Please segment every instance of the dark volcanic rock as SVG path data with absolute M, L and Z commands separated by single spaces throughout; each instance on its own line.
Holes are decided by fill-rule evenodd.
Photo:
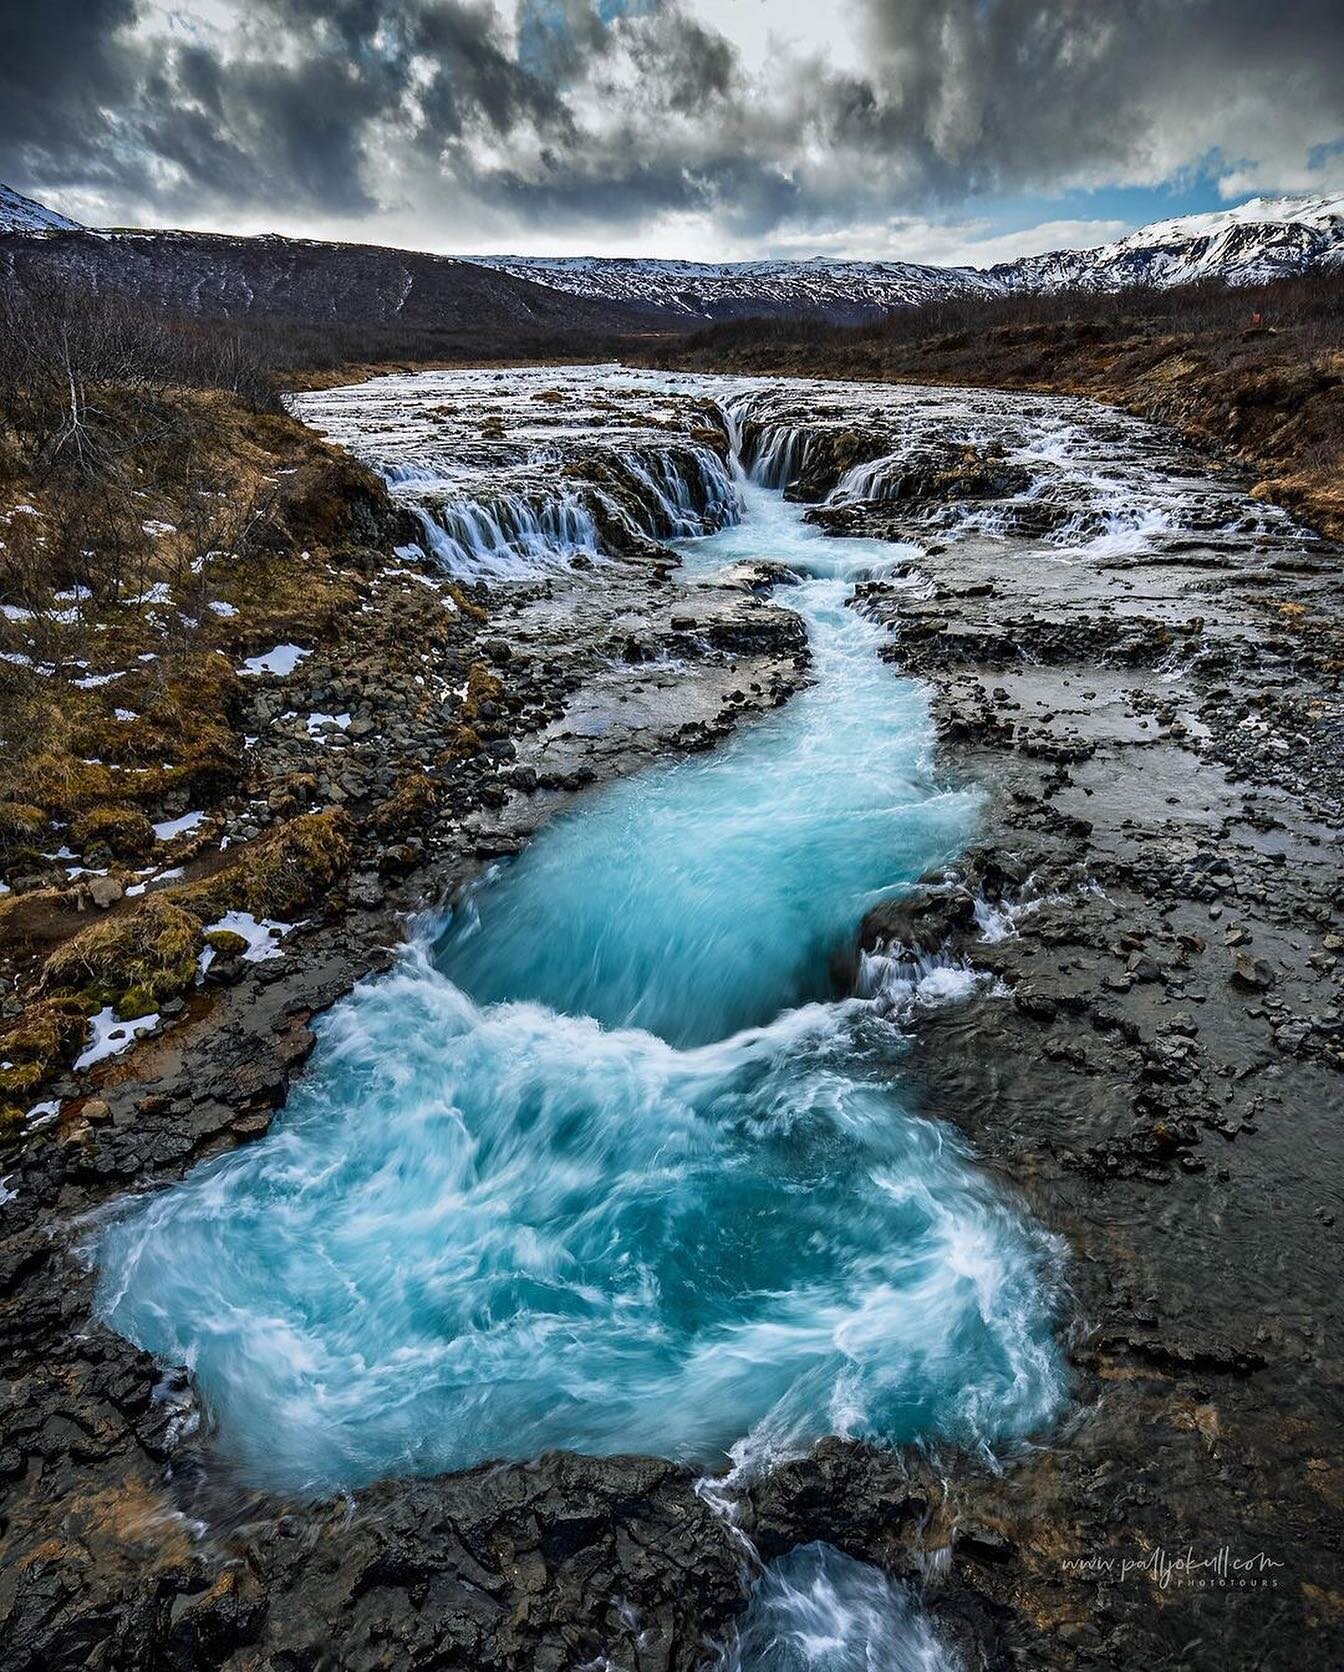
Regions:
M 959 883 L 926 882 L 898 897 L 881 902 L 870 910 L 861 923 L 858 935 L 859 948 L 866 951 L 889 946 L 899 947 L 916 956 L 936 954 L 950 943 L 960 940 L 975 923 L 975 901 L 970 891 Z
M 297 1656 L 299 1665 L 328 1659 L 348 1669 L 428 1666 L 560 1670 L 607 1660 L 656 1672 L 688 1670 L 699 1663 L 705 1634 L 719 1631 L 741 1602 L 740 1551 L 724 1521 L 696 1494 L 690 1473 L 669 1464 L 638 1458 L 589 1459 L 550 1453 L 526 1465 L 487 1465 L 462 1475 L 374 1488 L 301 1529 L 281 1521 L 251 1548 L 250 1562 L 267 1574 L 269 1605 L 255 1638 L 258 1656 Z

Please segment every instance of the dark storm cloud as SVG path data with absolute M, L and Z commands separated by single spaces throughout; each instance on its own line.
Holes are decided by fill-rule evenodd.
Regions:
M 1293 184 L 1313 149 L 1331 167 L 1344 126 L 1344 7 L 1335 0 L 1062 0 L 856 0 L 845 26 L 859 49 L 833 65 L 825 48 L 779 48 L 768 64 L 743 64 L 730 40 L 687 0 L 520 0 L 515 30 L 491 0 L 237 0 L 195 16 L 189 0 L 171 17 L 143 0 L 0 0 L 0 178 L 31 192 L 74 190 L 150 214 L 359 217 L 388 202 L 411 203 L 433 229 L 437 203 L 470 220 L 472 203 L 558 226 L 573 218 L 624 227 L 665 211 L 699 213 L 746 237 L 784 224 L 833 225 L 996 193 L 1163 180 L 1198 167 L 1245 184 Z M 786 38 L 811 0 L 768 0 Z
M 554 80 L 527 68 L 510 56 L 493 12 L 487 7 L 436 5 L 421 10 L 412 20 L 410 43 L 415 54 L 430 61 L 430 80 L 419 100 L 426 119 L 419 137 L 430 146 L 440 139 L 457 138 L 477 125 L 505 135 L 525 121 L 567 138 L 573 129 L 569 112 L 556 90 Z
M 1344 130 L 1344 9 L 1334 0 L 1119 0 L 1105 5 L 1073 0 L 867 0 L 873 31 L 872 105 L 854 104 L 852 91 L 834 110 L 837 135 L 853 122 L 875 129 L 883 146 L 896 153 L 907 147 L 934 184 L 955 189 L 1044 185 L 1084 168 L 1124 173 L 1152 158 L 1159 164 L 1195 136 L 1205 136 L 1227 156 L 1238 156 L 1246 139 L 1262 142 L 1278 125 L 1288 129 L 1304 111 L 1332 130 Z M 1201 158 L 1188 152 L 1180 160 L 1192 165 Z
M 123 159 L 98 154 L 98 140 L 110 145 L 111 137 L 103 110 L 125 106 L 137 86 L 140 70 L 139 52 L 127 42 L 126 33 L 135 16 L 135 0 L 56 0 L 38 7 L 15 0 L 0 0 L 0 169 L 8 168 L 24 180 L 35 172 L 64 185 L 73 177 L 99 178 Z

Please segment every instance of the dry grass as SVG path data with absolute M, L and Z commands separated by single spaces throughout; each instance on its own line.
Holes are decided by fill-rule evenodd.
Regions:
M 200 920 L 162 893 L 138 899 L 130 908 L 94 924 L 66 941 L 46 960 L 41 981 L 46 994 L 112 1005 L 123 1020 L 150 1013 L 193 983 L 203 939 Z
M 248 688 L 235 671 L 242 658 L 279 642 L 330 646 L 359 608 L 362 580 L 395 524 L 386 492 L 368 471 L 284 414 L 269 391 L 236 376 L 224 325 L 215 335 L 68 295 L 48 298 L 27 344 L 0 332 L 0 600 L 11 607 L 0 630 L 0 874 L 14 890 L 0 901 L 0 969 L 6 988 L 6 1127 L 16 1128 L 18 1104 L 77 1054 L 88 1012 L 110 1002 L 124 1019 L 150 1012 L 193 985 L 207 926 L 230 909 L 287 920 L 328 903 L 351 862 L 353 827 L 339 811 L 298 814 L 317 792 L 311 777 L 270 809 L 286 822 L 222 855 L 198 851 L 188 836 L 172 856 L 191 865 L 195 880 L 118 902 L 90 923 L 83 883 L 66 879 L 67 858 L 118 874 L 157 857 L 151 822 L 189 809 L 236 814 L 250 773 L 243 736 Z M 70 405 L 62 321 L 68 325 L 74 402 Z
M 207 923 L 231 911 L 246 911 L 259 918 L 287 919 L 324 900 L 347 869 L 351 856 L 352 825 L 346 815 L 335 808 L 291 819 L 240 851 L 236 859 L 202 880 L 166 891 L 166 897 Z
M 222 958 L 241 952 L 247 943 L 239 936 L 207 926 L 228 911 L 245 911 L 263 919 L 290 919 L 312 908 L 334 903 L 334 891 L 350 862 L 352 827 L 343 813 L 332 810 L 291 819 L 235 853 L 228 862 L 206 877 L 123 902 L 105 916 L 57 937 L 20 1014 L 0 1039 L 0 1101 L 0 1137 L 19 1133 L 25 1108 L 44 1082 L 73 1060 L 84 1040 L 86 1017 L 109 1004 L 123 1021 L 146 1015 L 195 986 L 201 949 L 210 944 Z M 0 912 L 0 935 L 16 920 L 38 913 L 47 928 L 60 919 L 78 922 L 66 894 L 52 890 L 7 897 Z M 109 820 L 90 814 L 105 841 Z
M 7 876 L 43 881 L 43 856 L 70 839 L 65 826 L 77 824 L 79 842 L 100 850 L 93 818 L 211 807 L 243 786 L 242 688 L 234 669 L 241 657 L 276 642 L 320 643 L 334 637 L 359 601 L 349 556 L 381 541 L 391 502 L 372 473 L 288 417 L 243 362 L 226 326 L 207 332 L 65 291 L 40 299 L 0 346 L 0 597 L 12 614 L 0 627 L 0 800 L 41 813 L 11 830 L 0 817 L 0 861 Z M 138 858 L 136 842 L 103 844 L 117 858 Z M 33 340 L 17 342 L 20 324 Z
M 82 1003 L 69 1000 L 44 1000 L 28 1005 L 19 1021 L 0 1034 L 0 1073 L 0 1137 L 10 1134 L 21 1124 L 26 1106 L 45 1080 L 77 1051 L 84 1036 L 86 1016 Z
M 442 791 L 442 785 L 427 773 L 409 773 L 398 781 L 389 795 L 375 807 L 366 821 L 366 827 L 378 836 L 387 837 L 403 833 L 425 824 L 437 807 Z
M 154 849 L 155 835 L 149 820 L 136 808 L 121 803 L 96 808 L 76 818 L 71 826 L 70 839 L 84 859 L 96 863 L 104 857 L 132 862 L 145 860 Z

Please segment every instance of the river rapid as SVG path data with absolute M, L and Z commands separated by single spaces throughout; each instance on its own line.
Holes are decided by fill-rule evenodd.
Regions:
M 958 967 L 862 962 L 856 989 L 836 994 L 832 971 L 868 908 L 958 852 L 976 828 L 976 794 L 939 783 L 924 692 L 879 659 L 886 631 L 850 605 L 856 582 L 907 577 L 913 548 L 824 534 L 779 493 L 780 460 L 764 450 L 750 472 L 689 441 L 661 467 L 641 453 L 650 509 L 644 533 L 674 538 L 686 583 L 764 559 L 795 577 L 775 594 L 806 621 L 812 659 L 810 687 L 713 753 L 657 766 L 591 795 L 417 932 L 392 973 L 364 983 L 322 1020 L 313 1064 L 265 1141 L 202 1166 L 178 1187 L 129 1204 L 101 1229 L 96 1248 L 102 1314 L 121 1333 L 194 1375 L 214 1430 L 213 1449 L 249 1484 L 306 1496 L 556 1449 L 669 1456 L 703 1471 L 726 1503 L 739 1482 L 833 1434 L 892 1444 L 943 1439 L 987 1454 L 1044 1430 L 1065 1395 L 1056 1324 L 1059 1250 L 981 1171 L 951 1128 L 919 1112 L 901 1073 L 905 1037 L 922 1007 L 958 1002 L 972 978 Z M 946 1654 L 897 1586 L 824 1546 L 809 1546 L 762 1575 L 727 1666 L 777 1669 L 945 1666 Z M 396 439 L 363 438 L 363 452 L 419 497 L 428 547 L 460 575 L 524 582 L 601 545 L 571 498 L 548 515 L 524 494 L 482 511 L 480 458 L 465 463 L 415 440 L 414 389 L 400 388 Z M 731 434 L 746 395 L 721 397 Z M 544 469 L 536 447 L 514 469 Z

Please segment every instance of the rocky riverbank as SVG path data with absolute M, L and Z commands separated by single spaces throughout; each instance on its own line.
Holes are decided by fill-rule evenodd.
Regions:
M 922 598 L 872 585 L 858 604 L 891 624 L 893 667 L 932 682 L 944 766 L 989 790 L 982 838 L 956 868 L 870 915 L 860 945 L 896 964 L 947 960 L 983 974 L 975 999 L 924 1016 L 913 1036 L 928 1112 L 954 1122 L 1072 1249 L 1074 1410 L 1053 1438 L 1000 1471 L 942 1458 L 946 1497 L 893 1457 L 837 1447 L 789 1471 L 784 1509 L 788 1540 L 825 1536 L 853 1555 L 899 1567 L 913 1548 L 952 1555 L 929 1594 L 953 1624 L 988 1614 L 1006 1662 L 1036 1666 L 1330 1665 L 1341 1648 L 1338 1300 L 1343 947 L 1338 839 L 1344 789 L 1340 550 L 1328 543 L 1268 525 L 1160 430 L 1096 415 L 1073 448 L 1081 476 L 1104 482 L 1134 531 L 1079 520 L 1078 478 L 1025 464 L 1010 424 L 983 445 L 898 444 L 898 459 L 868 485 L 889 499 L 830 505 L 811 514 L 830 528 L 914 541 Z M 840 421 L 801 461 L 810 499 L 831 490 L 867 447 L 836 448 Z M 1142 533 L 1144 512 L 1164 482 L 1186 483 L 1185 504 Z M 771 1484 L 753 1525 L 778 1537 L 780 1483 Z M 773 434 L 791 418 L 784 404 L 766 403 Z
M 1339 556 L 1144 425 L 1076 403 L 814 386 L 760 394 L 742 420 L 743 452 L 826 527 L 902 542 L 915 588 L 865 583 L 854 603 L 889 626 L 892 670 L 931 682 L 944 771 L 987 790 L 982 835 L 959 866 L 872 912 L 835 974 L 865 990 L 947 964 L 976 972 L 966 1003 L 908 1009 L 925 1111 L 963 1127 L 995 1173 L 1069 1244 L 1074 1402 L 1059 1430 L 996 1464 L 955 1455 L 883 1451 L 834 1439 L 732 1492 L 728 1518 L 680 1467 L 648 1458 L 546 1457 L 420 1481 L 387 1481 L 335 1502 L 280 1502 L 222 1471 L 192 1387 L 98 1324 L 80 1250 L 91 1216 L 124 1189 L 170 1182 L 199 1159 L 264 1133 L 314 1042 L 313 1016 L 394 954 L 409 912 L 446 894 L 592 785 L 668 750 L 704 748 L 806 679 L 804 644 L 768 561 L 690 591 L 671 581 L 671 554 L 639 528 L 551 571 L 475 590 L 408 550 L 433 532 L 400 520 L 370 551 L 346 637 L 246 689 L 248 747 L 292 804 L 263 805 L 273 824 L 329 815 L 349 822 L 340 870 L 262 960 L 225 941 L 163 1031 L 48 1091 L 60 1108 L 7 1159 L 3 1283 L 6 1496 L 0 1598 L 8 1666 L 691 1668 L 705 1664 L 742 1605 L 743 1532 L 766 1559 L 818 1538 L 913 1582 L 967 1666 L 1217 1667 L 1330 1663 L 1339 1634 L 1336 1358 L 1340 931 Z M 649 414 L 595 404 L 579 508 L 632 510 L 633 478 L 613 467 L 606 436 L 639 439 Z M 677 446 L 723 454 L 728 432 L 706 411 L 658 415 Z M 520 407 L 497 390 L 442 422 L 514 434 Z M 274 839 L 260 807 L 221 830 L 246 848 Z M 1219 1559 L 1251 1567 L 1186 1574 L 1163 1563 Z M 200 887 L 218 863 L 201 846 L 184 881 Z M 521 449 L 518 495 L 539 469 Z

